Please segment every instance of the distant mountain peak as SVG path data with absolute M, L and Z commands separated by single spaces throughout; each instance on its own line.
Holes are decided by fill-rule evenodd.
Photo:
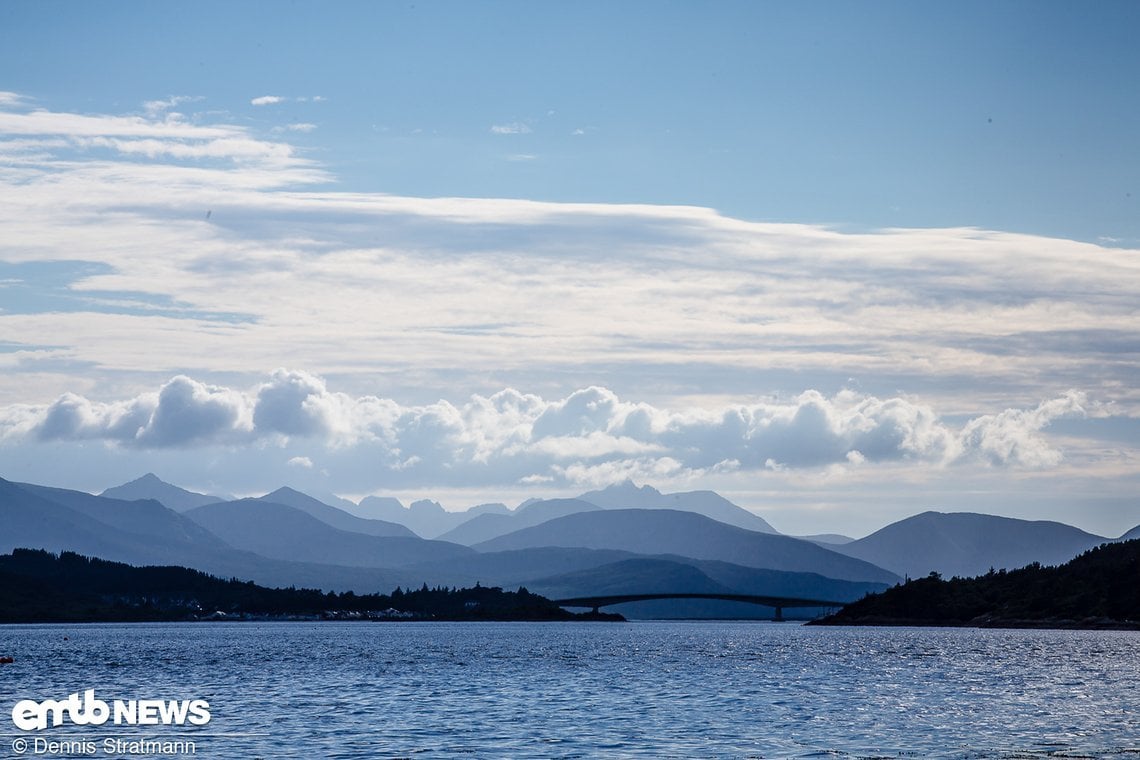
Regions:
M 694 491 L 665 494 L 648 485 L 638 486 L 631 480 L 582 494 L 577 498 L 607 509 L 637 508 L 642 509 L 678 509 L 702 514 L 716 520 L 748 529 L 768 533 L 776 533 L 775 529 L 758 515 L 731 502 L 713 491 Z
M 446 511 L 439 502 L 428 499 L 421 499 L 410 504 L 409 510 L 413 512 L 425 512 L 442 513 Z
M 604 493 L 618 494 L 625 493 L 633 493 L 646 496 L 661 496 L 662 492 L 647 484 L 639 487 L 632 479 L 627 478 L 620 483 L 614 484 L 600 490 Z
M 983 574 L 989 569 L 1014 569 L 1035 562 L 1050 565 L 1061 564 L 1107 539 L 1056 521 L 1030 520 L 969 512 L 941 512 L 929 510 L 890 524 L 863 538 L 834 547 L 835 551 L 868 561 L 904 576 L 921 577 L 932 571 L 951 576 L 970 577 Z
M 189 491 L 164 481 L 152 472 L 148 472 L 135 480 L 103 490 L 101 496 L 131 501 L 148 499 L 154 500 L 175 511 L 183 511 L 206 504 L 223 500 L 221 497 Z
M 261 497 L 264 500 L 272 500 L 271 497 L 276 496 L 297 496 L 313 498 L 302 492 L 287 486 L 283 486 Z

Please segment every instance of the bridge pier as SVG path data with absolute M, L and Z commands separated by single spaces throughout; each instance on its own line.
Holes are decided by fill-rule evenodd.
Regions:
M 773 619 L 776 622 L 783 622 L 784 620 L 782 612 L 782 606 L 775 606 L 775 615 Z

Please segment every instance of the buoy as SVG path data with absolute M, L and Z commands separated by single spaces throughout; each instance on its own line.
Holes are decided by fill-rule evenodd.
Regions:
M 14 658 L 10 656 L 4 656 L 0 658 L 0 664 L 10 664 L 14 662 Z

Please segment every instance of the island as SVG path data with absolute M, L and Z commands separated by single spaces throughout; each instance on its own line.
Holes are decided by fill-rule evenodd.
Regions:
M 1044 567 L 1037 563 L 1013 571 L 993 571 L 979 577 L 943 579 L 936 573 L 901 584 L 847 605 L 834 614 L 812 621 L 811 625 L 861 625 L 956 626 L 1010 628 L 1140 629 L 1140 539 L 1126 542 L 1103 544 L 1058 567 Z
M 623 621 L 622 615 L 607 613 L 571 613 L 548 599 L 522 588 L 512 591 L 478 585 L 463 589 L 424 586 L 414 590 L 398 588 L 388 595 L 326 592 L 313 589 L 269 588 L 236 579 L 224 580 L 190 568 L 171 566 L 138 567 L 67 552 L 56 554 L 42 550 L 16 549 L 10 554 L 0 556 L 0 623 L 294 620 L 425 621 L 559 621 L 586 620 Z

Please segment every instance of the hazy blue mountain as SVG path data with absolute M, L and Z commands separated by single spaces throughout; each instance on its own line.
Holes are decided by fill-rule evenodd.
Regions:
M 415 537 L 386 537 L 361 534 L 337 529 L 298 509 L 256 499 L 246 499 L 198 507 L 186 513 L 188 517 L 235 547 L 267 557 L 283 560 L 364 567 L 395 568 L 412 563 L 453 558 L 474 553 L 471 549 L 450 543 L 426 540 Z
M 888 584 L 880 582 L 850 581 L 826 577 L 817 573 L 795 572 L 748 567 L 720 561 L 702 560 L 685 560 L 717 582 L 741 593 L 764 594 L 842 601 L 858 599 L 869 593 L 875 593 L 887 588 Z
M 122 561 L 157 562 L 168 556 L 184 556 L 187 546 L 176 536 L 147 536 L 145 522 L 142 532 L 125 532 L 85 513 L 87 510 L 75 509 L 25 487 L 0 479 L 0 552 L 9 552 L 15 548 L 41 548 L 56 552 L 64 550 L 84 551 Z M 156 502 L 118 502 L 107 507 L 103 512 L 114 521 L 117 504 L 145 505 L 171 513 Z
M 1046 565 L 1059 565 L 1108 540 L 1065 524 L 1048 521 L 1032 521 L 970 513 L 942 513 L 929 511 L 889 525 L 862 539 L 832 547 L 835 551 L 873 563 L 904 576 L 920 577 L 935 571 L 947 577 L 982 575 L 990 569 L 1013 569 L 1037 562 Z
M 152 499 L 175 511 L 182 512 L 195 507 L 226 500 L 225 497 L 192 492 L 163 481 L 151 472 L 127 483 L 106 489 L 99 496 L 129 501 L 145 499 Z
M 664 494 L 649 486 L 637 487 L 632 481 L 628 480 L 623 483 L 583 494 L 578 498 L 607 509 L 668 509 L 695 512 L 720 522 L 750 530 L 773 534 L 778 533 L 767 521 L 751 512 L 734 504 L 713 491 L 698 491 Z
M 493 503 L 486 503 L 473 506 L 459 514 L 465 515 L 469 519 L 484 514 L 510 514 L 512 510 L 505 503 L 495 502 Z
M 530 590 L 553 599 L 577 596 L 667 592 L 690 593 L 736 593 L 850 601 L 887 588 L 887 584 L 841 581 L 810 573 L 800 573 L 751 568 L 718 561 L 701 561 L 672 556 L 658 557 L 637 557 L 587 569 L 532 580 L 523 584 Z M 633 618 L 723 617 L 771 618 L 774 612 L 771 608 L 745 603 L 716 600 L 655 600 L 614 606 L 608 609 Z M 813 617 L 824 612 L 819 609 L 788 609 L 785 614 Z
M 361 500 L 351 512 L 367 519 L 378 519 L 404 525 L 407 518 L 408 510 L 399 500 L 393 497 L 367 496 Z
M 1136 539 L 1140 539 L 1140 525 L 1139 525 L 1122 535 L 1118 540 L 1120 541 L 1124 541 Z
M 746 566 L 816 573 L 832 578 L 893 583 L 899 578 L 882 568 L 799 539 L 747 530 L 688 511 L 628 509 L 577 513 L 555 519 L 478 544 L 474 548 L 483 551 L 501 551 L 549 546 L 613 549 L 648 555 L 673 554 L 696 559 L 720 560 Z
M 260 501 L 286 505 L 302 511 L 333 527 L 347 531 L 374 536 L 394 536 L 415 537 L 413 532 L 404 526 L 393 522 L 358 517 L 342 510 L 324 503 L 306 494 L 287 487 L 282 487 L 260 498 Z
M 17 485 L 23 491 L 62 506 L 93 519 L 117 532 L 122 539 L 132 541 L 140 539 L 154 542 L 166 552 L 178 552 L 180 563 L 186 552 L 199 552 L 206 549 L 225 548 L 224 542 L 184 515 L 171 510 L 155 500 L 134 500 L 128 501 L 97 496 L 83 492 L 22 483 Z M 158 553 L 155 558 L 162 558 L 164 554 Z
M 358 504 L 348 499 L 341 497 L 329 490 L 319 490 L 307 489 L 304 493 L 327 505 L 335 507 L 351 514 L 355 514 L 358 508 Z M 219 499 L 218 501 L 234 500 L 230 499 Z
M 446 511 L 440 503 L 432 500 L 423 499 L 411 503 L 408 508 L 409 514 L 408 526 L 419 535 L 428 538 L 436 538 L 467 519 L 464 513 Z
M 514 512 L 482 514 L 472 518 L 440 536 L 440 540 L 445 540 L 469 546 L 524 528 L 540 524 L 554 518 L 585 511 L 597 511 L 602 508 L 588 502 L 576 499 L 553 499 L 531 502 Z
M 234 577 L 272 586 L 293 585 L 339 591 L 351 590 L 366 593 L 391 590 L 398 585 L 421 584 L 427 578 L 394 570 L 275 560 L 234 548 L 196 522 L 152 500 L 114 500 L 81 492 L 26 484 L 16 484 L 0 479 L 0 553 L 17 548 L 34 548 L 58 552 L 68 550 L 135 565 L 162 565 L 174 563 L 228 578 Z
M 395 498 L 370 496 L 363 498 L 354 513 L 365 517 L 393 522 L 403 525 L 419 536 L 425 538 L 436 538 L 469 519 L 470 515 L 464 512 L 451 512 L 446 510 L 438 502 L 425 499 L 414 502 L 406 508 Z M 497 507 L 488 505 L 483 509 L 492 511 Z
M 630 593 L 682 592 L 731 593 L 781 596 L 842 601 L 852 601 L 887 588 L 885 583 L 843 581 L 811 573 L 781 571 L 748 567 L 720 561 L 696 560 L 670 555 L 655 557 L 633 557 L 606 564 L 531 580 L 526 584 L 528 589 L 552 598 Z
M 846 535 L 825 533 L 826 534 L 819 534 L 796 536 L 798 538 L 826 546 L 841 545 L 849 543 L 856 540 Z
M 540 548 L 478 554 L 450 560 L 413 564 L 401 569 L 408 573 L 419 573 L 430 585 L 470 586 L 476 583 L 515 588 L 535 578 L 595 567 L 636 556 L 628 552 L 609 550 L 597 550 L 574 548 L 545 547 Z
M 628 593 L 740 593 L 717 582 L 693 565 L 662 559 L 642 557 L 626 559 L 600 566 L 535 579 L 526 584 L 528 590 L 553 599 L 587 595 L 612 595 Z

